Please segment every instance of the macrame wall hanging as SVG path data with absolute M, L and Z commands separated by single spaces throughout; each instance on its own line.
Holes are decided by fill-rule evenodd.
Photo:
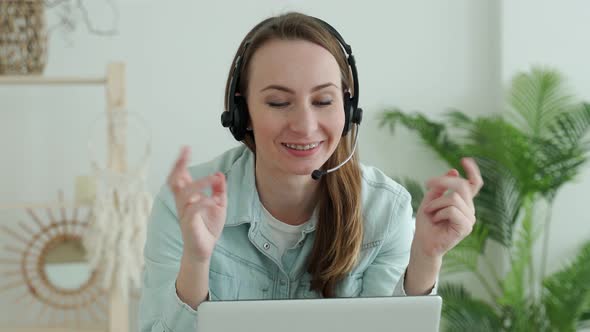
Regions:
M 140 288 L 143 265 L 143 247 L 145 243 L 147 222 L 152 203 L 152 197 L 146 187 L 145 181 L 151 150 L 151 134 L 145 121 L 138 114 L 122 111 L 102 116 L 96 120 L 90 132 L 89 148 L 96 191 L 88 221 L 88 227 L 83 236 L 83 243 L 87 253 L 87 258 L 91 267 L 100 267 L 103 272 L 99 276 L 103 288 L 119 292 L 123 298 L 127 299 L 130 293 Z M 127 163 L 131 154 L 139 152 L 140 155 L 131 167 Z M 100 162 L 99 153 L 101 145 L 107 162 Z M 109 142 L 106 146 L 99 142 Z M 115 159 L 119 164 L 112 164 Z M 105 140 L 104 134 L 109 135 Z M 118 154 L 117 158 L 111 157 Z

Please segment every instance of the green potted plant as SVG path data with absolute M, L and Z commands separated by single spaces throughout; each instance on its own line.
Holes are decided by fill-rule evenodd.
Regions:
M 587 134 L 590 130 L 590 104 L 579 102 L 567 93 L 562 75 L 555 70 L 536 67 L 527 72 L 519 73 L 513 78 L 508 97 L 509 110 L 501 115 L 471 117 L 457 110 L 446 112 L 443 121 L 434 121 L 419 113 L 405 113 L 396 108 L 383 110 L 380 123 L 393 131 L 398 124 L 417 132 L 425 144 L 450 166 L 460 170 L 460 157 L 473 155 L 479 164 L 485 184 L 475 201 L 477 222 L 471 235 L 445 256 L 442 273 L 468 272 L 475 276 L 491 300 L 476 298 L 463 284 L 451 283 L 440 285 L 439 292 L 444 299 L 443 312 L 444 330 L 455 331 L 573 331 L 590 319 L 590 238 L 582 247 L 576 256 L 556 273 L 546 274 L 547 245 L 550 234 L 551 208 L 560 189 L 575 178 L 587 162 L 590 145 Z M 504 274 L 498 273 L 484 251 L 490 240 L 501 245 L 509 255 L 508 271 Z M 421 201 L 422 187 L 414 181 L 404 180 L 411 192 L 415 203 Z M 542 240 L 542 254 L 540 267 L 533 266 L 533 244 Z M 547 205 L 549 211 L 543 220 L 537 220 L 533 213 L 539 204 Z

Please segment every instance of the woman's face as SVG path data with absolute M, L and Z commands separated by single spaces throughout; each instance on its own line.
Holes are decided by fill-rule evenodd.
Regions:
M 343 99 L 340 69 L 335 59 L 330 52 L 318 45 L 304 40 L 277 40 L 270 40 L 255 52 L 250 62 L 247 101 L 256 145 L 257 165 L 266 172 L 271 172 L 276 175 L 309 175 L 324 164 L 336 149 L 343 130 L 345 118 L 343 108 Z

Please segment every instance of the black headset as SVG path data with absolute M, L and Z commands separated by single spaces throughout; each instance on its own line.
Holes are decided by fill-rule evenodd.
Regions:
M 247 105 L 245 97 L 236 94 L 238 85 L 240 80 L 239 74 L 241 73 L 243 57 L 250 43 L 248 40 L 244 45 L 240 53 L 236 59 L 230 82 L 227 105 L 227 110 L 222 113 L 221 118 L 221 122 L 223 126 L 229 128 L 234 138 L 238 141 L 242 141 L 245 137 L 247 132 L 248 112 Z M 353 57 L 351 46 L 347 44 L 339 33 L 330 25 L 326 22 L 318 18 L 313 17 L 337 39 L 347 55 L 347 61 L 351 69 L 353 81 L 354 93 L 352 97 L 349 91 L 344 92 L 344 103 L 345 121 L 342 136 L 346 136 L 350 130 L 352 124 L 360 125 L 362 118 L 362 109 L 358 107 L 359 93 L 359 89 L 358 76 L 354 56 Z

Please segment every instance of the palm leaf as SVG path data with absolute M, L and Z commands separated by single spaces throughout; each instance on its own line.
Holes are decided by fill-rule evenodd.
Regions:
M 546 278 L 543 283 L 545 292 L 543 294 L 542 301 L 545 307 L 546 314 L 550 321 L 552 327 L 560 331 L 574 331 L 576 322 L 580 319 L 587 304 L 590 293 L 590 253 L 590 240 L 582 248 L 575 259 L 563 269 Z
M 532 180 L 536 170 L 532 144 L 530 139 L 523 133 L 500 117 L 496 117 L 479 118 L 468 128 L 469 132 L 467 137 L 469 144 L 464 148 L 470 155 L 495 161 L 498 166 L 507 170 L 516 180 L 523 196 L 528 194 L 534 186 Z
M 380 123 L 380 127 L 387 126 L 392 134 L 399 123 L 409 129 L 416 131 L 420 136 L 424 143 L 434 150 L 440 157 L 453 167 L 457 168 L 460 163 L 460 158 L 464 155 L 459 144 L 451 139 L 444 124 L 431 121 L 425 116 L 419 113 L 408 115 L 396 108 L 384 110 L 381 116 Z
M 514 226 L 520 214 L 522 203 L 522 194 L 517 180 L 509 170 L 495 161 L 489 159 L 477 158 L 477 162 L 480 168 L 484 184 L 479 193 L 475 199 L 476 215 L 479 224 L 483 224 L 488 231 L 489 237 L 508 248 L 512 244 Z
M 548 127 L 551 134 L 551 141 L 552 141 L 563 149 L 567 149 L 579 146 L 581 141 L 588 133 L 590 126 L 590 104 L 582 103 L 583 104 L 576 105 L 570 110 L 557 116 L 555 120 Z
M 478 264 L 480 256 L 484 251 L 486 242 L 488 238 L 488 231 L 481 222 L 475 224 L 471 234 L 462 241 L 454 248 L 445 254 L 443 264 L 443 271 L 446 273 L 456 273 L 465 271 L 469 271 L 475 273 L 478 269 Z
M 579 104 L 569 112 L 560 114 L 555 119 L 549 126 L 550 136 L 548 139 L 541 139 L 535 140 L 536 151 L 535 160 L 536 158 L 537 171 L 534 178 L 537 179 L 537 191 L 550 198 L 555 195 L 558 189 L 564 184 L 572 180 L 579 173 L 581 166 L 587 161 L 590 146 L 581 140 L 590 132 L 590 105 L 586 104 Z
M 447 112 L 444 115 L 450 125 L 456 128 L 467 128 L 473 124 L 474 120 L 462 112 L 458 110 L 454 109 L 452 109 Z
M 472 119 L 459 112 L 455 111 L 446 114 L 448 121 L 465 132 L 462 139 L 466 142 L 462 149 L 466 154 L 475 157 L 480 168 L 485 184 L 475 200 L 478 221 L 483 224 L 489 231 L 489 236 L 493 239 L 507 247 L 511 244 L 513 227 L 518 217 L 522 202 L 522 198 L 527 192 L 521 188 L 526 187 L 528 179 L 532 177 L 535 169 L 525 166 L 533 164 L 529 151 L 530 146 L 526 137 L 514 127 L 499 117 L 493 117 Z
M 513 78 L 510 90 L 509 101 L 513 112 L 511 115 L 522 130 L 534 138 L 545 138 L 549 133 L 549 126 L 559 114 L 563 114 L 564 110 L 570 109 L 573 103 L 573 98 L 566 90 L 563 77 L 557 70 L 535 67 L 529 72 L 523 72 L 518 74 Z
M 528 332 L 533 331 L 538 332 L 551 331 L 551 327 L 544 314 L 544 308 L 540 305 L 530 299 L 526 299 L 522 306 L 518 307 L 513 307 L 507 306 L 503 307 L 503 320 L 506 325 L 505 327 L 507 331 L 514 332 Z
M 424 190 L 420 183 L 408 177 L 402 178 L 395 178 L 396 182 L 400 183 L 407 189 L 411 196 L 411 203 L 413 211 L 414 218 L 423 198 L 424 194 Z
M 537 192 L 551 200 L 562 185 L 569 182 L 577 176 L 580 172 L 582 165 L 586 163 L 587 159 L 585 152 L 576 147 L 565 149 L 552 141 L 544 140 L 535 143 L 536 149 L 536 170 L 531 182 L 531 191 Z
M 501 330 L 501 319 L 492 307 L 488 304 L 480 300 L 474 298 L 462 285 L 446 284 L 440 287 L 438 291 L 443 298 L 443 305 L 442 314 L 446 331 L 472 331 L 477 327 L 477 331 L 486 332 L 484 331 L 496 332 Z

